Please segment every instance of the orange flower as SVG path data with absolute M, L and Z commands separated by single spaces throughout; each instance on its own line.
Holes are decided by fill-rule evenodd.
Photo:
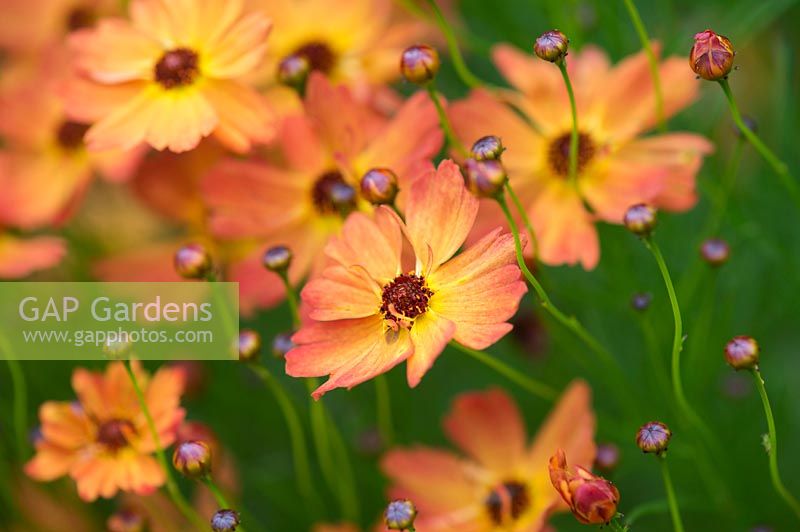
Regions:
M 156 447 L 122 361 L 108 364 L 104 374 L 96 373 L 80 368 L 75 370 L 72 377 L 72 385 L 78 397 L 78 402 L 47 402 L 42 405 L 39 413 L 42 437 L 36 443 L 36 456 L 25 465 L 25 472 L 35 480 L 50 481 L 67 474 L 76 481 L 79 495 L 85 500 L 92 501 L 99 497 L 111 498 L 120 490 L 142 494 L 150 493 L 163 484 L 165 479 L 164 472 L 152 455 Z M 179 404 L 184 385 L 183 371 L 173 368 L 161 368 L 151 379 L 135 361 L 133 366 L 159 434 L 160 443 L 166 447 L 175 440 L 177 429 L 186 414 Z
M 645 52 L 627 58 L 612 68 L 606 55 L 595 47 L 587 46 L 579 53 L 569 53 L 568 68 L 577 99 L 579 132 L 578 174 L 574 183 L 568 177 L 571 116 L 566 90 L 558 68 L 506 45 L 498 45 L 493 52 L 494 62 L 516 91 L 506 91 L 499 99 L 484 90 L 474 90 L 466 100 L 451 105 L 452 120 L 458 136 L 468 144 L 489 133 L 499 136 L 508 150 L 502 155 L 511 183 L 526 205 L 538 238 L 540 260 L 548 264 L 580 264 L 587 269 L 594 269 L 599 259 L 599 244 L 594 222 L 599 221 L 620 224 L 626 208 L 643 202 L 668 210 L 686 210 L 696 203 L 695 179 L 704 155 L 712 152 L 712 145 L 702 136 L 681 132 L 639 137 L 656 122 L 654 93 Z M 690 104 L 696 97 L 697 85 L 682 58 L 669 58 L 660 64 L 660 77 L 664 90 L 664 111 L 668 117 Z M 504 219 L 498 207 L 490 201 L 484 201 L 481 210 L 482 226 L 494 227 Z M 502 103 L 503 98 L 526 115 L 527 120 Z
M 530 446 L 526 446 L 526 431 L 521 415 L 510 397 L 500 389 L 464 394 L 457 398 L 444 423 L 447 436 L 468 456 L 462 457 L 448 451 L 418 446 L 413 448 L 392 450 L 382 460 L 382 469 L 392 482 L 389 497 L 412 499 L 419 510 L 415 525 L 421 531 L 448 532 L 498 530 L 513 532 L 535 532 L 543 530 L 550 514 L 562 509 L 558 495 L 553 491 L 548 474 L 548 459 L 554 449 L 566 448 L 579 463 L 590 466 L 595 452 L 594 438 L 595 418 L 590 405 L 590 391 L 585 382 L 576 381 L 571 384 L 544 423 Z
M 61 239 L 52 237 L 38 237 L 25 240 L 3 233 L 0 228 L 0 279 L 12 279 L 24 277 L 36 271 L 54 266 L 62 259 L 66 251 L 65 244 Z
M 203 182 L 203 193 L 211 213 L 211 231 L 222 239 L 250 239 L 260 244 L 254 252 L 231 267 L 230 276 L 241 283 L 241 292 L 256 299 L 243 301 L 242 312 L 251 312 L 255 306 L 272 306 L 284 298 L 283 284 L 276 274 L 266 271 L 261 263 L 261 256 L 267 247 L 280 244 L 289 246 L 294 254 L 288 277 L 295 284 L 323 264 L 322 250 L 330 235 L 339 233 L 343 217 L 331 201 L 329 193 L 332 186 L 348 185 L 357 190 L 361 176 L 374 167 L 390 168 L 399 176 L 401 187 L 409 182 L 417 169 L 440 150 L 442 139 L 434 106 L 423 94 L 410 98 L 390 120 L 376 114 L 367 106 L 356 102 L 351 92 L 343 87 L 334 87 L 320 74 L 314 73 L 308 83 L 305 102 L 305 114 L 288 117 L 283 121 L 278 139 L 284 164 L 276 164 L 253 160 L 230 159 L 216 166 Z M 371 211 L 370 205 L 358 197 L 352 207 Z
M 526 286 L 519 278 L 511 235 L 496 230 L 453 259 L 472 227 L 479 201 L 467 191 L 458 168 L 452 161 L 445 160 L 436 171 L 428 170 L 411 185 L 407 202 L 405 223 L 388 207 L 380 206 L 372 218 L 362 213 L 352 213 L 345 222 L 341 237 L 333 237 L 324 251 L 334 264 L 308 283 L 301 294 L 311 319 L 292 338 L 298 346 L 286 354 L 287 374 L 297 377 L 330 375 L 329 380 L 312 393 L 316 399 L 333 388 L 355 386 L 407 360 L 407 379 L 411 387 L 416 386 L 451 339 L 473 348 L 483 349 L 493 344 L 512 329 L 507 321 L 515 313 Z M 401 261 L 404 233 L 407 237 L 417 258 L 413 269 L 405 268 Z
M 563 449 L 559 449 L 550 459 L 549 466 L 550 478 L 553 485 L 579 521 L 585 524 L 606 524 L 617 514 L 617 507 L 620 497 L 619 491 L 610 481 L 592 474 L 588 469 L 576 465 L 574 473 L 567 470 L 566 456 Z
M 233 150 L 248 151 L 252 141 L 267 142 L 273 135 L 272 114 L 263 98 L 239 80 L 255 69 L 263 57 L 271 22 L 258 12 L 243 13 L 243 0 L 189 0 L 183 3 L 164 0 L 133 0 L 130 7 L 131 22 L 115 18 L 101 20 L 95 29 L 80 30 L 71 36 L 70 43 L 75 53 L 75 65 L 88 79 L 114 89 L 103 104 L 77 98 L 69 100 L 71 112 L 100 120 L 87 131 L 86 139 L 90 149 L 131 148 L 144 141 L 159 150 L 185 151 L 194 148 L 203 137 L 213 134 Z

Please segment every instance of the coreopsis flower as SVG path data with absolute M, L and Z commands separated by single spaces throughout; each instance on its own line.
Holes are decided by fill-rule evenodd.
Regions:
M 735 52 L 731 40 L 708 29 L 694 35 L 694 43 L 689 56 L 689 62 L 692 70 L 700 77 L 707 80 L 715 81 L 727 77 L 733 67 Z
M 49 481 L 67 475 L 76 480 L 78 492 L 82 499 L 92 501 L 99 497 L 111 498 L 119 491 L 150 494 L 165 482 L 165 474 L 153 455 L 156 446 L 141 409 L 134 389 L 122 362 L 114 362 L 108 365 L 104 373 L 94 372 L 81 368 L 75 370 L 72 377 L 72 386 L 79 398 L 74 402 L 45 402 L 40 409 L 41 437 L 35 442 L 36 454 L 25 466 L 25 473 L 36 480 Z M 168 446 L 175 440 L 177 429 L 186 414 L 179 404 L 184 384 L 183 374 L 180 370 L 164 366 L 151 377 L 134 361 L 133 367 L 158 431 L 161 445 Z
M 507 321 L 515 314 L 521 297 L 527 290 L 516 264 L 512 237 L 498 229 L 453 259 L 472 227 L 478 208 L 478 200 L 466 189 L 457 165 L 446 159 L 437 170 L 426 170 L 411 186 L 405 212 L 405 223 L 387 206 L 378 207 L 373 218 L 356 212 L 345 221 L 341 237 L 333 237 L 324 251 L 333 264 L 306 285 L 301 294 L 311 319 L 292 337 L 297 346 L 286 354 L 287 374 L 297 377 L 330 375 L 330 379 L 312 393 L 316 399 L 331 389 L 342 387 L 350 388 L 388 370 L 403 361 L 407 361 L 407 379 L 410 386 L 415 387 L 451 339 L 476 349 L 489 347 L 512 329 Z M 416 259 L 413 269 L 405 269 L 402 261 L 403 233 L 407 236 Z
M 595 453 L 594 438 L 595 418 L 590 405 L 590 391 L 585 382 L 577 381 L 570 385 L 528 446 L 523 418 L 510 397 L 501 390 L 461 394 L 443 422 L 447 436 L 466 456 L 443 450 L 419 446 L 391 450 L 382 461 L 382 469 L 391 481 L 389 497 L 413 500 L 419 512 L 415 525 L 419 531 L 450 532 L 465 530 L 502 530 L 512 532 L 541 531 L 552 513 L 566 509 L 551 485 L 548 469 L 548 461 L 553 452 L 560 448 L 565 449 L 577 464 L 590 468 Z
M 579 121 L 578 173 L 574 182 L 568 178 L 570 142 L 572 123 L 568 99 L 559 70 L 537 58 L 506 45 L 499 45 L 493 49 L 494 62 L 515 90 L 502 92 L 498 97 L 482 89 L 474 90 L 467 99 L 450 105 L 450 113 L 455 131 L 463 142 L 470 143 L 489 133 L 499 136 L 507 149 L 502 156 L 511 184 L 526 206 L 538 240 L 538 258 L 547 264 L 580 264 L 586 269 L 595 268 L 601 254 L 594 222 L 621 223 L 625 210 L 631 205 L 644 202 L 666 210 L 685 210 L 696 204 L 695 177 L 702 163 L 703 156 L 713 150 L 709 141 L 695 133 L 677 132 L 642 137 L 656 122 L 655 98 L 646 55 L 641 52 L 612 67 L 605 53 L 591 46 L 569 56 L 568 69 L 577 102 Z M 659 67 L 664 93 L 664 113 L 669 117 L 690 104 L 696 98 L 698 87 L 682 58 L 667 58 Z M 494 201 L 484 200 L 475 239 L 504 221 L 503 215 Z M 503 102 L 511 102 L 525 117 L 521 117 Z
M 25 277 L 34 272 L 52 267 L 59 263 L 66 253 L 65 241 L 55 237 L 39 237 L 24 239 L 8 234 L 4 234 L 0 228 L 0 279 L 16 279 Z
M 574 472 L 568 470 L 565 452 L 560 449 L 550 458 L 549 471 L 552 484 L 567 504 L 575 517 L 583 524 L 607 524 L 616 514 L 620 496 L 618 489 L 609 481 L 593 474 L 586 468 L 578 465 L 574 467 Z
M 312 73 L 306 90 L 305 113 L 285 118 L 278 140 L 285 164 L 278 164 L 256 160 L 228 159 L 215 166 L 204 179 L 203 191 L 211 216 L 211 231 L 221 239 L 258 241 L 259 246 L 242 259 L 233 263 L 229 271 L 231 280 L 240 281 L 241 293 L 248 296 L 240 302 L 242 313 L 249 313 L 257 306 L 271 306 L 280 302 L 286 293 L 279 275 L 265 270 L 262 261 L 264 252 L 273 245 L 290 247 L 293 259 L 287 274 L 293 285 L 321 266 L 324 260 L 322 250 L 329 237 L 339 232 L 343 221 L 342 210 L 334 204 L 332 193 L 335 187 L 349 188 L 357 195 L 363 175 L 373 168 L 389 168 L 398 178 L 401 190 L 410 182 L 416 171 L 440 150 L 443 141 L 435 109 L 425 94 L 413 95 L 390 120 L 378 115 L 366 105 L 358 103 L 346 88 L 334 86 L 319 73 Z M 370 211 L 373 207 L 362 196 L 355 196 L 353 208 Z
M 69 99 L 70 112 L 87 116 L 96 115 L 97 122 L 86 132 L 86 142 L 92 151 L 112 148 L 127 149 L 144 142 L 159 150 L 166 149 L 177 152 L 193 149 L 203 138 L 212 134 L 230 148 L 237 151 L 247 151 L 253 142 L 268 142 L 274 134 L 273 114 L 265 100 L 241 79 L 253 72 L 263 58 L 271 25 L 269 19 L 259 12 L 243 10 L 243 0 L 190 0 L 184 3 L 165 0 L 133 0 L 130 5 L 130 21 L 118 18 L 103 19 L 92 29 L 79 30 L 71 35 L 70 44 L 75 54 L 75 66 L 89 81 L 115 89 L 107 94 L 113 103 L 107 112 L 98 112 L 96 102 Z

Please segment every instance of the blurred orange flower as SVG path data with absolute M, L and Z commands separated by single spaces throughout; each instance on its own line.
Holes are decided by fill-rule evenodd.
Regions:
M 111 498 L 119 491 L 149 494 L 165 482 L 164 472 L 152 454 L 156 447 L 122 361 L 107 365 L 104 375 L 79 368 L 73 372 L 72 386 L 78 397 L 78 402 L 47 402 L 40 407 L 41 437 L 36 443 L 36 455 L 25 466 L 25 472 L 35 480 L 47 481 L 68 475 L 76 481 L 79 495 L 84 500 L 91 501 L 100 497 Z M 174 442 L 177 430 L 186 413 L 179 405 L 185 378 L 181 370 L 163 366 L 151 379 L 138 363 L 134 362 L 133 367 L 159 434 L 160 443 L 166 447 Z
M 702 136 L 681 132 L 639 137 L 656 122 L 654 93 L 645 52 L 626 58 L 612 69 L 605 53 L 589 45 L 578 53 L 570 53 L 567 63 L 577 102 L 579 131 L 578 174 L 574 184 L 568 177 L 571 117 L 567 93 L 558 68 L 507 45 L 499 45 L 492 50 L 495 64 L 516 91 L 506 91 L 498 98 L 481 89 L 473 91 L 468 98 L 451 106 L 451 115 L 458 137 L 469 143 L 487 134 L 499 135 L 507 149 L 503 157 L 510 181 L 525 204 L 537 234 L 539 258 L 547 264 L 581 264 L 586 269 L 594 269 L 599 259 L 599 245 L 594 221 L 620 224 L 625 210 L 632 204 L 646 202 L 667 210 L 685 210 L 696 204 L 695 178 L 704 156 L 712 151 L 712 144 Z M 695 99 L 698 89 L 692 73 L 685 68 L 685 58 L 672 57 L 660 63 L 661 84 L 670 89 L 664 93 L 665 115 L 670 116 L 687 106 Z M 488 200 L 483 202 L 479 235 L 504 220 L 496 204 Z M 502 100 L 520 110 L 525 119 L 507 106 Z
M 453 259 L 471 229 L 478 209 L 478 200 L 467 191 L 457 165 L 446 159 L 436 171 L 429 169 L 411 185 L 407 202 L 405 223 L 387 206 L 378 207 L 373 218 L 361 213 L 352 213 L 345 222 L 341 236 L 332 238 L 324 251 L 334 263 L 304 287 L 302 297 L 311 319 L 292 338 L 298 346 L 286 354 L 286 373 L 296 377 L 331 375 L 329 379 L 312 394 L 316 399 L 331 389 L 354 386 L 387 371 L 407 359 L 407 380 L 411 387 L 416 386 L 451 339 L 473 348 L 484 349 L 498 340 L 513 328 L 506 321 L 515 313 L 526 286 L 519 278 L 511 235 L 495 231 Z M 408 270 L 402 263 L 403 233 L 408 237 L 417 263 Z
M 568 388 L 541 427 L 532 443 L 528 447 L 524 423 L 517 407 L 506 393 L 498 389 L 464 394 L 458 397 L 444 421 L 445 430 L 450 440 L 466 454 L 465 458 L 448 451 L 419 446 L 411 448 L 391 450 L 382 460 L 382 469 L 392 482 L 389 498 L 405 498 L 413 500 L 419 512 L 415 524 L 418 530 L 444 532 L 500 530 L 515 532 L 536 532 L 544 529 L 549 515 L 565 508 L 552 488 L 548 474 L 548 459 L 555 449 L 565 448 L 578 463 L 588 466 L 592 463 L 595 451 L 594 439 L 595 419 L 590 403 L 590 389 L 584 381 L 575 381 Z
M 435 109 L 423 93 L 410 98 L 391 119 L 378 115 L 367 106 L 356 102 L 350 91 L 343 87 L 335 87 L 320 74 L 314 73 L 309 80 L 305 100 L 305 114 L 288 117 L 282 123 L 278 140 L 284 164 L 269 163 L 258 160 L 228 159 L 212 169 L 203 182 L 203 192 L 211 214 L 211 232 L 222 239 L 249 239 L 260 244 L 256 252 L 231 267 L 230 276 L 241 283 L 241 290 L 256 300 L 243 300 L 242 313 L 251 312 L 254 306 L 272 306 L 284 299 L 284 288 L 278 276 L 265 270 L 261 263 L 261 255 L 269 246 L 281 244 L 291 247 L 293 257 L 289 272 L 290 281 L 296 283 L 323 264 L 322 250 L 329 236 L 338 233 L 342 225 L 342 214 L 331 201 L 332 187 L 348 185 L 357 191 L 360 178 L 372 167 L 390 167 L 398 176 L 403 186 L 409 182 L 416 171 L 441 149 L 442 140 Z M 370 205 L 356 196 L 352 208 L 371 211 Z
M 66 252 L 64 240 L 53 237 L 39 237 L 27 239 L 21 239 L 9 234 L 3 234 L 0 228 L 0 279 L 14 279 L 24 277 L 36 271 L 51 267 L 60 262 Z
M 264 99 L 240 79 L 258 67 L 266 50 L 270 21 L 260 13 L 243 11 L 243 0 L 189 0 L 183 3 L 164 0 L 134 0 L 130 6 L 131 22 L 116 18 L 102 19 L 94 29 L 78 30 L 70 38 L 77 69 L 91 81 L 114 88 L 104 103 L 78 98 L 70 99 L 70 112 L 100 120 L 87 131 L 86 138 L 89 149 L 131 148 L 144 141 L 159 150 L 167 148 L 177 152 L 193 149 L 203 137 L 213 134 L 234 151 L 248 151 L 252 141 L 268 142 L 274 134 L 272 113 Z
M 567 468 L 566 456 L 564 449 L 559 449 L 550 459 L 549 466 L 550 478 L 553 485 L 579 521 L 585 524 L 606 524 L 616 515 L 620 494 L 616 487 L 609 481 L 593 474 L 587 469 L 578 465 L 574 467 L 574 472 L 570 472 Z

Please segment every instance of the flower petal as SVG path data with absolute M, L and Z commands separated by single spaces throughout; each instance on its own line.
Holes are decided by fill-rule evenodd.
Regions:
M 66 246 L 64 241 L 58 238 L 50 237 L 41 237 L 29 239 L 18 239 L 9 235 L 0 235 L 0 278 L 12 279 L 24 277 L 36 271 L 52 267 L 59 263 L 66 253 Z
M 233 151 L 244 153 L 250 150 L 252 142 L 267 143 L 274 138 L 276 131 L 276 116 L 264 97 L 252 89 L 236 81 L 216 79 L 206 79 L 201 86 L 202 92 L 216 112 L 219 122 L 214 133 L 219 140 Z
M 100 21 L 94 29 L 80 30 L 70 35 L 68 43 L 74 54 L 77 67 L 93 79 L 105 83 L 117 83 L 134 80 L 146 80 L 153 79 L 155 65 L 163 51 L 159 43 L 131 26 L 127 21 L 120 19 L 105 19 Z
M 306 284 L 302 291 L 303 302 L 308 305 L 309 315 L 312 319 L 320 321 L 329 321 L 345 319 L 361 318 L 377 314 L 381 305 L 380 293 L 375 293 L 364 278 L 341 266 L 326 268 L 323 272 L 323 276 L 313 279 Z
M 410 334 L 414 347 L 414 352 L 409 358 L 407 364 L 407 380 L 410 387 L 416 387 L 424 375 L 430 368 L 452 338 L 455 332 L 455 324 L 442 316 L 437 316 L 430 308 L 426 313 L 416 318 L 412 327 Z

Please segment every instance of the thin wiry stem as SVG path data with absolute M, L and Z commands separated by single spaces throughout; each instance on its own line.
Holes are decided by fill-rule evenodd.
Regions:
M 204 478 L 203 481 L 209 489 L 214 497 L 217 504 L 221 509 L 232 509 L 231 505 L 230 505 L 222 492 L 213 480 L 210 475 Z M 238 524 L 236 529 L 238 532 L 242 532 L 246 529 L 240 524 Z
M 435 20 L 443 34 L 447 42 L 449 51 L 457 74 L 466 85 L 472 89 L 486 85 L 470 71 L 466 64 L 459 48 L 458 41 L 454 32 L 439 8 L 435 0 L 427 0 L 434 14 Z
M 532 252 L 534 260 L 538 255 L 538 240 L 533 227 L 526 210 L 512 187 L 509 181 L 506 181 L 505 188 L 521 217 L 531 240 Z
M 301 321 L 299 311 L 298 295 L 288 279 L 288 273 L 284 271 L 279 273 L 285 288 L 286 296 L 295 329 L 299 328 Z
M 0 348 L 7 363 L 12 383 L 13 403 L 13 421 L 17 454 L 18 460 L 24 460 L 27 456 L 28 443 L 27 436 L 27 383 L 24 372 L 19 361 L 15 359 L 7 340 L 0 332 Z
M 660 131 L 665 132 L 666 126 L 663 97 L 658 61 L 652 48 L 646 29 L 635 5 L 633 0 L 624 0 L 624 2 L 647 57 L 654 88 L 657 123 Z
M 436 109 L 440 125 L 449 146 L 459 152 L 459 154 L 465 158 L 469 156 L 469 152 L 460 140 L 458 139 L 453 130 L 444 108 L 438 96 L 434 82 L 433 81 L 426 83 L 425 88 Z
M 383 446 L 391 446 L 394 439 L 394 432 L 392 418 L 390 386 L 389 388 L 388 380 L 384 374 L 375 377 L 376 395 L 377 420 Z
M 556 63 L 562 75 L 565 84 L 569 99 L 571 112 L 572 126 L 570 136 L 569 171 L 568 175 L 571 183 L 576 186 L 577 178 L 577 170 L 579 143 L 579 131 L 577 109 L 575 98 L 571 82 L 568 74 L 565 60 L 561 59 Z
M 683 532 L 684 529 L 677 500 L 668 467 L 666 461 L 666 455 L 662 454 L 658 459 L 660 463 L 662 474 L 664 481 L 671 516 L 675 532 Z

